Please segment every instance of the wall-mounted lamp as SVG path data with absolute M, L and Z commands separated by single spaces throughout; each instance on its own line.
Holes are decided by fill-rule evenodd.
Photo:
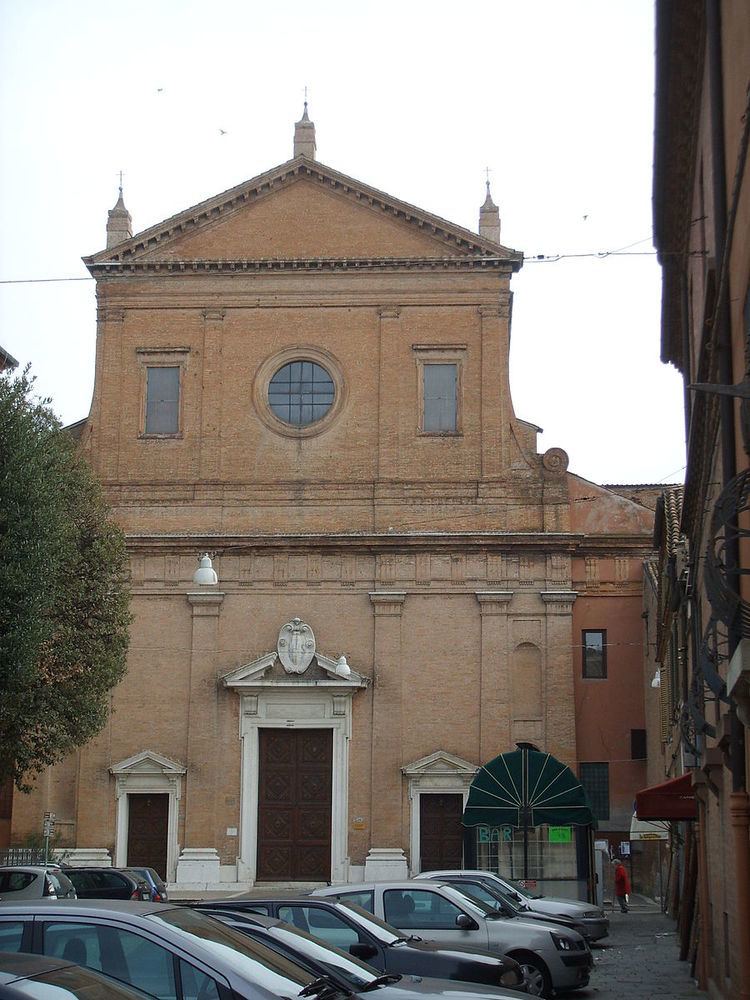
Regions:
M 655 689 L 659 689 L 661 685 L 661 671 L 657 668 L 651 682 L 651 687 Z
M 208 553 L 205 553 L 200 559 L 199 567 L 195 572 L 193 578 L 193 583 L 200 586 L 212 586 L 218 584 L 218 577 L 212 565 L 212 561 Z

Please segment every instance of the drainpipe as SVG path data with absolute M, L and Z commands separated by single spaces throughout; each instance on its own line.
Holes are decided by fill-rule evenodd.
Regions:
M 721 261 L 714 325 L 719 362 L 718 381 L 726 385 L 733 384 L 730 325 L 727 305 L 729 288 L 727 232 L 727 207 L 720 0 L 706 0 L 706 17 L 713 184 L 713 199 L 717 263 Z M 730 764 L 732 780 L 729 808 L 734 850 L 735 869 L 733 873 L 737 890 L 736 929 L 740 978 L 736 996 L 742 1000 L 750 1000 L 750 949 L 740 943 L 750 941 L 750 842 L 749 838 L 750 806 L 746 787 L 744 730 L 733 704 L 729 711 L 731 730 Z M 736 475 L 736 447 L 734 429 L 734 399 L 720 396 L 720 445 L 723 485 L 727 484 Z M 727 573 L 739 583 L 740 552 L 736 536 L 726 542 Z M 733 655 L 741 638 L 741 631 L 736 618 L 729 628 L 729 657 Z M 705 922 L 708 917 L 707 908 L 702 907 Z

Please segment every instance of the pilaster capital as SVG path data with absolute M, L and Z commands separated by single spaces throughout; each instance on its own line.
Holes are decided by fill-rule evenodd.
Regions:
M 548 613 L 559 614 L 568 614 L 572 612 L 572 606 L 578 595 L 576 591 L 568 590 L 549 590 L 540 592 L 540 596 L 543 602 L 551 608 Z
M 499 615 L 508 613 L 508 607 L 513 595 L 514 591 L 476 591 L 475 595 L 480 605 L 480 615 Z
M 223 321 L 227 312 L 223 309 L 211 308 L 213 309 L 204 309 L 202 312 L 202 316 L 205 321 Z
M 394 306 L 388 306 L 378 308 L 378 314 L 381 319 L 398 319 L 400 316 L 400 307 Z
M 499 305 L 480 305 L 478 308 L 479 315 L 483 318 L 499 318 L 501 315 L 501 310 Z
M 402 591 L 378 591 L 369 593 L 369 597 L 373 607 L 375 616 L 400 616 L 406 597 L 406 593 Z
M 225 596 L 224 592 L 188 592 L 186 595 L 188 602 L 192 607 L 192 611 L 193 617 L 204 616 L 218 616 L 220 612 L 220 608 Z

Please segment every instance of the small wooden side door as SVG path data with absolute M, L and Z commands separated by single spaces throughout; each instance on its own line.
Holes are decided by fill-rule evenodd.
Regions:
M 462 868 L 463 828 L 461 822 L 463 811 L 463 796 L 459 794 L 437 793 L 423 793 L 419 795 L 420 811 L 420 871 L 427 871 L 445 869 Z
M 132 866 L 154 868 L 166 882 L 166 874 L 169 794 L 128 794 L 129 814 L 127 852 L 127 865 Z

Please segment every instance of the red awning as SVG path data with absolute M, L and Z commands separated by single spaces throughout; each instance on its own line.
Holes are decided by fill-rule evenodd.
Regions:
M 636 793 L 636 814 L 639 820 L 692 820 L 697 818 L 697 807 L 690 772 L 681 776 L 643 790 Z

